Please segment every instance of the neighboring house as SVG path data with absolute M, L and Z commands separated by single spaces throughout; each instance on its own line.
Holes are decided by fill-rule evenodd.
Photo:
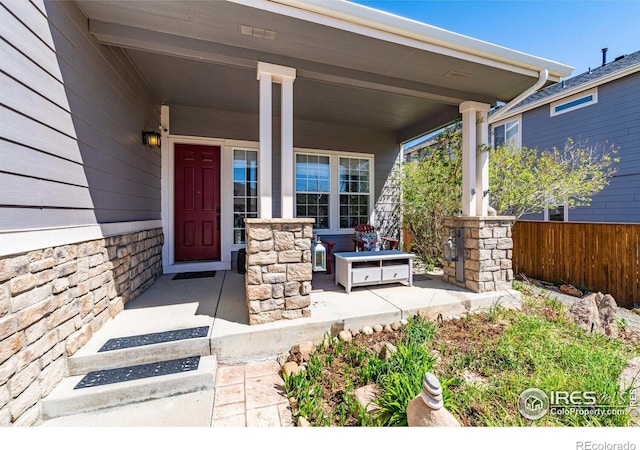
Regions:
M 462 114 L 468 131 L 475 135 L 477 118 L 498 102 L 513 99 L 549 73 L 548 84 L 570 75 L 570 67 L 350 3 L 290 0 L 178 1 L 22 1 L 0 3 L 0 296 L 0 425 L 29 425 L 39 421 L 38 399 L 47 395 L 66 373 L 66 360 L 129 301 L 146 289 L 160 273 L 231 269 L 234 255 L 244 246 L 244 218 L 314 217 L 316 235 L 336 241 L 336 249 L 352 249 L 353 225 L 367 221 L 393 237 L 399 234 L 398 190 L 392 173 L 401 166 L 400 144 L 457 119 Z M 142 144 L 142 131 L 160 132 L 161 148 L 150 148 Z
M 590 206 L 581 207 L 565 210 L 564 205 L 553 205 L 543 214 L 522 216 L 527 219 L 603 222 L 640 222 L 640 52 L 618 57 L 613 61 L 574 77 L 545 88 L 527 97 L 497 121 L 492 123 L 492 136 L 494 145 L 508 143 L 537 149 L 563 148 L 568 138 L 594 146 L 619 148 L 617 170 L 609 185 L 594 197 Z

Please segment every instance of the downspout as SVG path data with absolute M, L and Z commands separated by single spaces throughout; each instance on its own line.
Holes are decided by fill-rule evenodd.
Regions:
M 499 120 L 509 111 L 524 99 L 540 89 L 547 82 L 548 78 L 548 69 L 544 69 L 539 72 L 539 78 L 535 84 L 523 92 L 515 98 L 501 108 L 497 110 L 496 114 L 491 115 L 488 121 L 489 124 L 494 123 Z

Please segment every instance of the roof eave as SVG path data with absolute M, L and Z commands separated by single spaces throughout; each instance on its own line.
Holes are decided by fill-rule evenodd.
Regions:
M 573 87 L 532 102 L 519 107 L 514 108 L 498 120 L 503 121 L 512 117 L 556 101 L 595 87 L 608 83 L 640 71 L 640 63 L 639 63 L 608 75 Z
M 230 0 L 238 3 L 294 16 L 296 9 L 300 15 L 311 14 L 328 19 L 329 25 L 358 33 L 456 57 L 462 57 L 505 69 L 537 77 L 541 70 L 548 69 L 550 81 L 557 81 L 572 74 L 573 67 L 564 64 L 528 54 L 466 36 L 413 20 L 342 0 L 327 3 L 326 0 Z

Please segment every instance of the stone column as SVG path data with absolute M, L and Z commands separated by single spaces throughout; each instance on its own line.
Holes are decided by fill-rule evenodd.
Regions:
M 311 255 L 311 241 L 315 219 L 309 218 L 295 218 L 291 219 L 245 219 L 247 234 L 246 250 L 247 254 L 247 270 L 245 278 L 246 296 L 249 315 L 249 324 L 259 324 L 284 319 L 292 319 L 310 316 L 310 298 L 312 274 Z
M 460 239 L 463 239 L 463 249 L 464 278 L 461 282 L 456 280 L 456 262 L 444 262 L 443 272 L 444 270 L 443 281 L 469 289 L 475 292 L 484 292 L 510 289 L 513 278 L 512 261 L 512 253 L 513 245 L 511 229 L 516 218 L 509 216 L 486 216 L 484 217 L 450 217 L 444 220 L 444 226 L 450 231 L 461 227 L 462 231 Z

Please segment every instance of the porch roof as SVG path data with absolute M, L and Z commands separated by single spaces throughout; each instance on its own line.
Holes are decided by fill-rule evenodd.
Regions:
M 259 87 L 256 77 L 257 62 L 261 61 L 295 68 L 297 72 L 294 93 L 294 118 L 397 131 L 399 143 L 436 128 L 459 117 L 459 104 L 469 100 L 493 105 L 511 100 L 536 82 L 541 71 L 549 70 L 549 84 L 571 74 L 571 67 L 488 43 L 345 1 L 293 0 L 167 1 L 107 1 L 79 0 L 78 4 L 89 19 L 90 30 L 102 44 L 125 47 L 160 102 L 255 114 L 259 111 Z

